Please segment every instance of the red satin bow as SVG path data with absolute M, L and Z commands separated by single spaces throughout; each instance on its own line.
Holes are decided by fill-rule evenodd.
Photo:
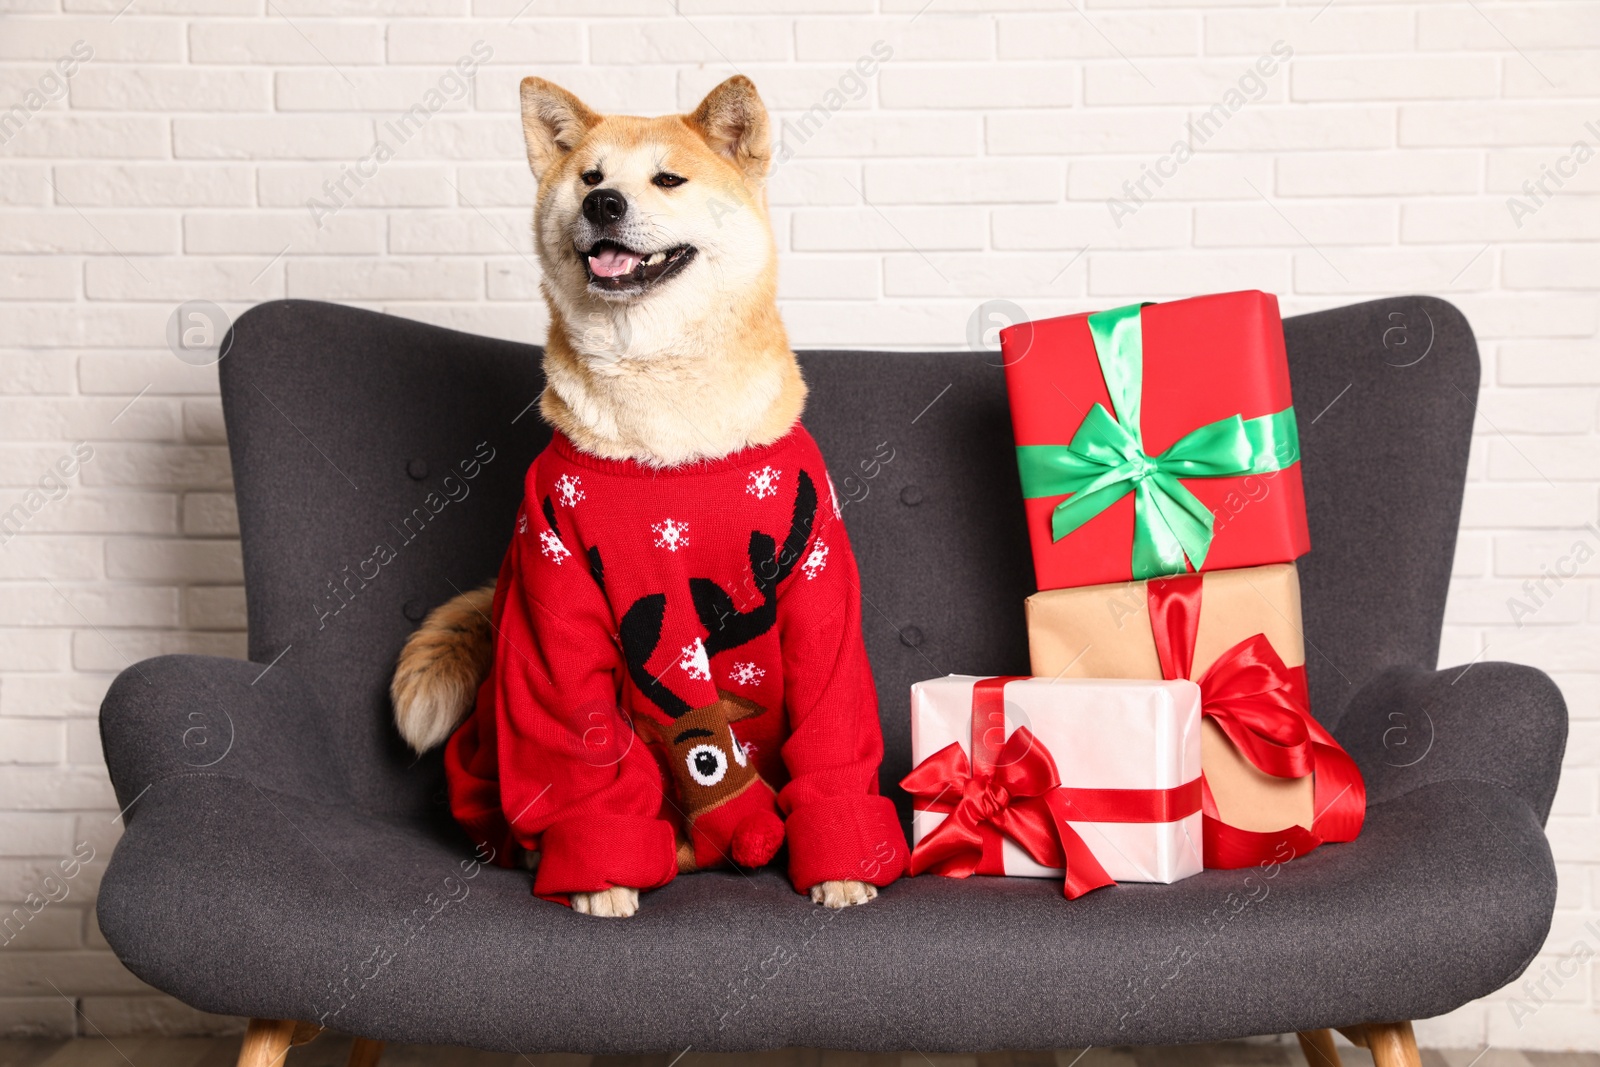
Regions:
M 1043 867 L 1065 867 L 1064 893 L 1070 900 L 1113 882 L 1065 818 L 1066 802 L 1054 760 L 1026 727 L 1017 728 L 995 756 L 992 770 L 974 772 L 962 747 L 954 742 L 917 765 L 899 784 L 916 799 L 918 810 L 948 812 L 948 817 L 917 843 L 910 856 L 910 874 L 929 872 L 962 879 L 975 873 L 1003 874 L 999 859 L 999 834 L 1017 842 Z
M 1252 635 L 1223 653 L 1199 680 L 1202 698 L 1202 715 L 1211 719 L 1256 768 L 1276 777 L 1299 778 L 1315 770 L 1310 733 L 1300 712 L 1305 703 L 1285 664 L 1263 634 Z
M 1255 634 L 1224 651 L 1201 676 L 1202 716 L 1211 718 L 1253 766 L 1274 777 L 1295 778 L 1314 773 L 1312 828 L 1295 826 L 1268 833 L 1246 831 L 1222 822 L 1209 788 L 1202 790 L 1204 863 L 1207 868 L 1239 868 L 1265 862 L 1280 862 L 1330 841 L 1353 841 L 1364 821 L 1366 795 L 1363 780 L 1353 760 L 1310 713 L 1304 667 L 1288 668 L 1263 634 Z M 1146 586 L 1152 631 L 1164 678 L 1190 678 L 1201 606 L 1202 574 L 1148 581 Z

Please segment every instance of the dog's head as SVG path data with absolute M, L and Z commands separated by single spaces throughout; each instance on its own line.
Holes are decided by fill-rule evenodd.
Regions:
M 764 282 L 769 286 L 776 252 L 765 210 L 764 182 L 770 158 L 768 114 L 750 80 L 734 76 L 714 89 L 691 114 L 648 118 L 598 115 L 565 89 L 533 76 L 521 83 L 522 116 L 529 161 L 539 185 L 533 227 L 547 295 L 569 323 L 578 327 L 598 309 L 609 319 L 647 310 L 647 318 L 682 323 L 716 313 Z

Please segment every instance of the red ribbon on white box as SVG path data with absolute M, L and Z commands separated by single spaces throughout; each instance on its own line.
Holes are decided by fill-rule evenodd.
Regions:
M 1087 789 L 1062 786 L 1054 759 L 1025 726 L 1005 738 L 1004 686 L 1018 677 L 1004 676 L 976 680 L 972 696 L 972 759 L 954 742 L 925 759 L 899 783 L 913 796 L 916 810 L 948 814 L 946 819 L 918 842 L 911 854 L 910 875 L 930 872 L 960 879 L 974 874 L 1003 875 L 1002 837 L 1013 840 L 1042 866 L 1065 869 L 1063 892 L 1069 900 L 1114 882 L 1068 822 L 1174 822 L 1201 810 L 1201 779 L 1166 789 Z

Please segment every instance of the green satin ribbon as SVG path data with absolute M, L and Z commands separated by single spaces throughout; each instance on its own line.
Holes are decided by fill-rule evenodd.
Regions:
M 1072 494 L 1055 507 L 1052 517 L 1052 539 L 1060 541 L 1130 492 L 1135 493 L 1135 520 L 1131 570 L 1136 580 L 1185 573 L 1190 562 L 1197 571 L 1203 566 L 1213 535 L 1214 516 L 1179 479 L 1226 477 L 1274 472 L 1300 461 L 1297 427 L 1293 407 L 1246 421 L 1239 414 L 1199 427 L 1153 458 L 1144 450 L 1140 425 L 1143 365 L 1141 303 L 1089 315 L 1088 324 L 1116 416 L 1097 402 L 1077 430 L 1070 445 L 1026 445 L 1016 447 L 1024 497 L 1031 498 Z

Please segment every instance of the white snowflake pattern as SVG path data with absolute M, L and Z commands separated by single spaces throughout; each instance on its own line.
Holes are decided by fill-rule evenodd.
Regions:
M 652 525 L 651 529 L 656 535 L 655 547 L 666 549 L 673 552 L 689 544 L 688 532 L 689 524 L 668 518 L 660 523 Z
M 759 500 L 776 494 L 778 481 L 782 472 L 768 465 L 760 469 L 749 472 L 749 479 L 746 489 L 747 493 L 754 496 Z
M 808 580 L 815 579 L 826 566 L 829 550 L 827 545 L 819 539 L 814 542 L 813 547 L 800 567 Z
M 527 533 L 528 523 L 526 512 L 519 513 L 517 523 L 517 534 L 523 534 Z
M 570 474 L 563 474 L 555 480 L 554 485 L 559 503 L 568 508 L 573 507 L 579 502 L 585 499 L 585 494 L 581 487 L 581 481 L 578 476 Z
M 541 553 L 558 566 L 564 562 L 572 553 L 553 530 L 546 529 L 541 531 L 539 535 L 541 549 Z
M 708 657 L 702 641 L 697 638 L 693 643 L 682 648 L 678 666 L 688 674 L 690 678 L 709 681 L 711 677 Z
M 749 686 L 758 683 L 767 671 L 751 662 L 736 662 L 731 667 L 729 673 L 729 679 L 732 684 L 743 686 Z

